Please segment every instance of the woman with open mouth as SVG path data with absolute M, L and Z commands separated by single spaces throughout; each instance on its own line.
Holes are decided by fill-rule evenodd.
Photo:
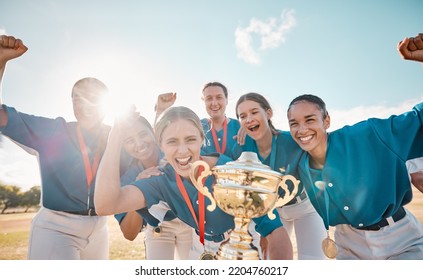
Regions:
M 208 246 L 207 243 L 218 243 L 226 239 L 228 231 L 234 228 L 234 218 L 217 207 L 213 212 L 205 211 L 205 207 L 210 204 L 209 200 L 201 199 L 199 193 L 190 180 L 190 168 L 192 163 L 200 159 L 200 153 L 204 138 L 204 134 L 199 117 L 191 110 L 185 107 L 171 107 L 161 114 L 155 126 L 155 136 L 167 163 L 161 170 L 161 175 L 135 181 L 125 186 L 120 187 L 118 162 L 122 143 L 122 128 L 118 123 L 114 125 L 111 131 L 107 147 L 97 175 L 95 201 L 99 215 L 109 215 L 141 209 L 146 207 L 153 216 L 157 218 L 163 217 L 170 210 L 180 219 L 197 231 L 201 242 L 204 246 L 205 252 L 217 246 Z M 269 255 L 271 259 L 292 259 L 293 255 L 292 244 L 279 218 L 272 220 L 266 215 L 262 217 L 254 219 L 259 233 L 269 240 Z M 220 153 L 215 156 L 202 156 L 201 160 L 207 162 L 210 167 L 223 164 L 233 160 Z M 214 180 L 210 175 L 205 182 L 205 186 L 211 189 Z
M 236 114 L 247 134 L 244 145 L 237 145 L 232 148 L 233 157 L 236 157 L 244 151 L 256 152 L 259 158 L 262 163 L 267 165 L 273 170 L 284 173 L 289 173 L 298 179 L 298 176 L 294 169 L 302 152 L 301 148 L 297 145 L 288 132 L 284 132 L 276 129 L 271 122 L 271 118 L 273 114 L 272 108 L 264 96 L 257 93 L 248 93 L 240 97 L 236 105 Z M 321 241 L 326 235 L 326 231 L 322 220 L 310 202 L 306 193 L 300 183 L 297 195 L 292 201 L 281 207 L 277 208 L 283 224 L 290 235 L 294 229 L 296 238 L 298 254 L 298 259 L 326 259 L 321 248 Z M 262 244 L 262 248 L 266 248 L 265 244 Z

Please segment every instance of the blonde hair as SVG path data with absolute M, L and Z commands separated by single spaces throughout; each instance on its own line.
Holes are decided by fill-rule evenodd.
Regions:
M 160 116 L 155 126 L 155 135 L 157 143 L 161 143 L 161 137 L 164 130 L 172 123 L 180 119 L 184 119 L 192 122 L 198 129 L 203 140 L 205 137 L 204 133 L 200 119 L 195 112 L 188 108 L 183 106 L 177 106 L 175 107 L 171 107 L 165 110 Z

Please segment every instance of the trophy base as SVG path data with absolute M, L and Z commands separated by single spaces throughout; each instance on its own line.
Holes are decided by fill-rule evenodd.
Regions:
M 221 244 L 218 251 L 215 256 L 216 261 L 217 260 L 259 260 L 259 256 L 257 248 L 254 247 L 256 246 L 245 244 L 241 244 L 231 243 L 229 239 L 228 241 L 225 242 Z

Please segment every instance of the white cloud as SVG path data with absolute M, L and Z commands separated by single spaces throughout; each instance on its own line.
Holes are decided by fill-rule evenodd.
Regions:
M 349 109 L 350 110 L 335 110 L 329 111 L 331 118 L 331 131 L 342 127 L 346 125 L 351 125 L 363 120 L 370 118 L 387 118 L 393 115 L 397 115 L 411 110 L 413 106 L 423 101 L 423 97 L 418 99 L 412 99 L 406 100 L 402 103 L 395 106 L 388 107 L 384 105 L 366 106 L 361 106 Z
M 250 25 L 244 28 L 238 27 L 235 31 L 235 42 L 237 50 L 237 56 L 248 63 L 253 64 L 261 64 L 261 54 L 267 50 L 276 48 L 286 41 L 286 33 L 292 29 L 296 24 L 296 20 L 294 16 L 294 10 L 284 10 L 279 18 L 269 18 L 264 21 L 254 18 L 250 19 Z

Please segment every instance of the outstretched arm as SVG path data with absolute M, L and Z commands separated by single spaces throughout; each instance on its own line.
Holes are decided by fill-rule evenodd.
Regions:
M 28 49 L 23 43 L 20 39 L 16 39 L 15 37 L 11 36 L 2 35 L 0 38 L 0 107 L 2 104 L 2 83 L 4 72 L 5 72 L 6 64 L 8 61 L 18 57 L 25 53 Z
M 423 33 L 419 33 L 418 35 L 414 37 L 406 38 L 398 43 L 397 48 L 398 51 L 402 58 L 406 60 L 411 60 L 421 62 L 423 62 Z
M 111 130 L 106 148 L 97 172 L 94 197 L 96 212 L 100 215 L 110 215 L 119 213 L 128 212 L 139 209 L 144 208 L 146 205 L 143 193 L 136 187 L 132 185 L 120 187 L 120 178 L 119 165 L 122 142 L 122 136 L 124 131 L 129 128 L 124 126 L 125 120 L 121 120 L 121 122 L 117 122 Z

